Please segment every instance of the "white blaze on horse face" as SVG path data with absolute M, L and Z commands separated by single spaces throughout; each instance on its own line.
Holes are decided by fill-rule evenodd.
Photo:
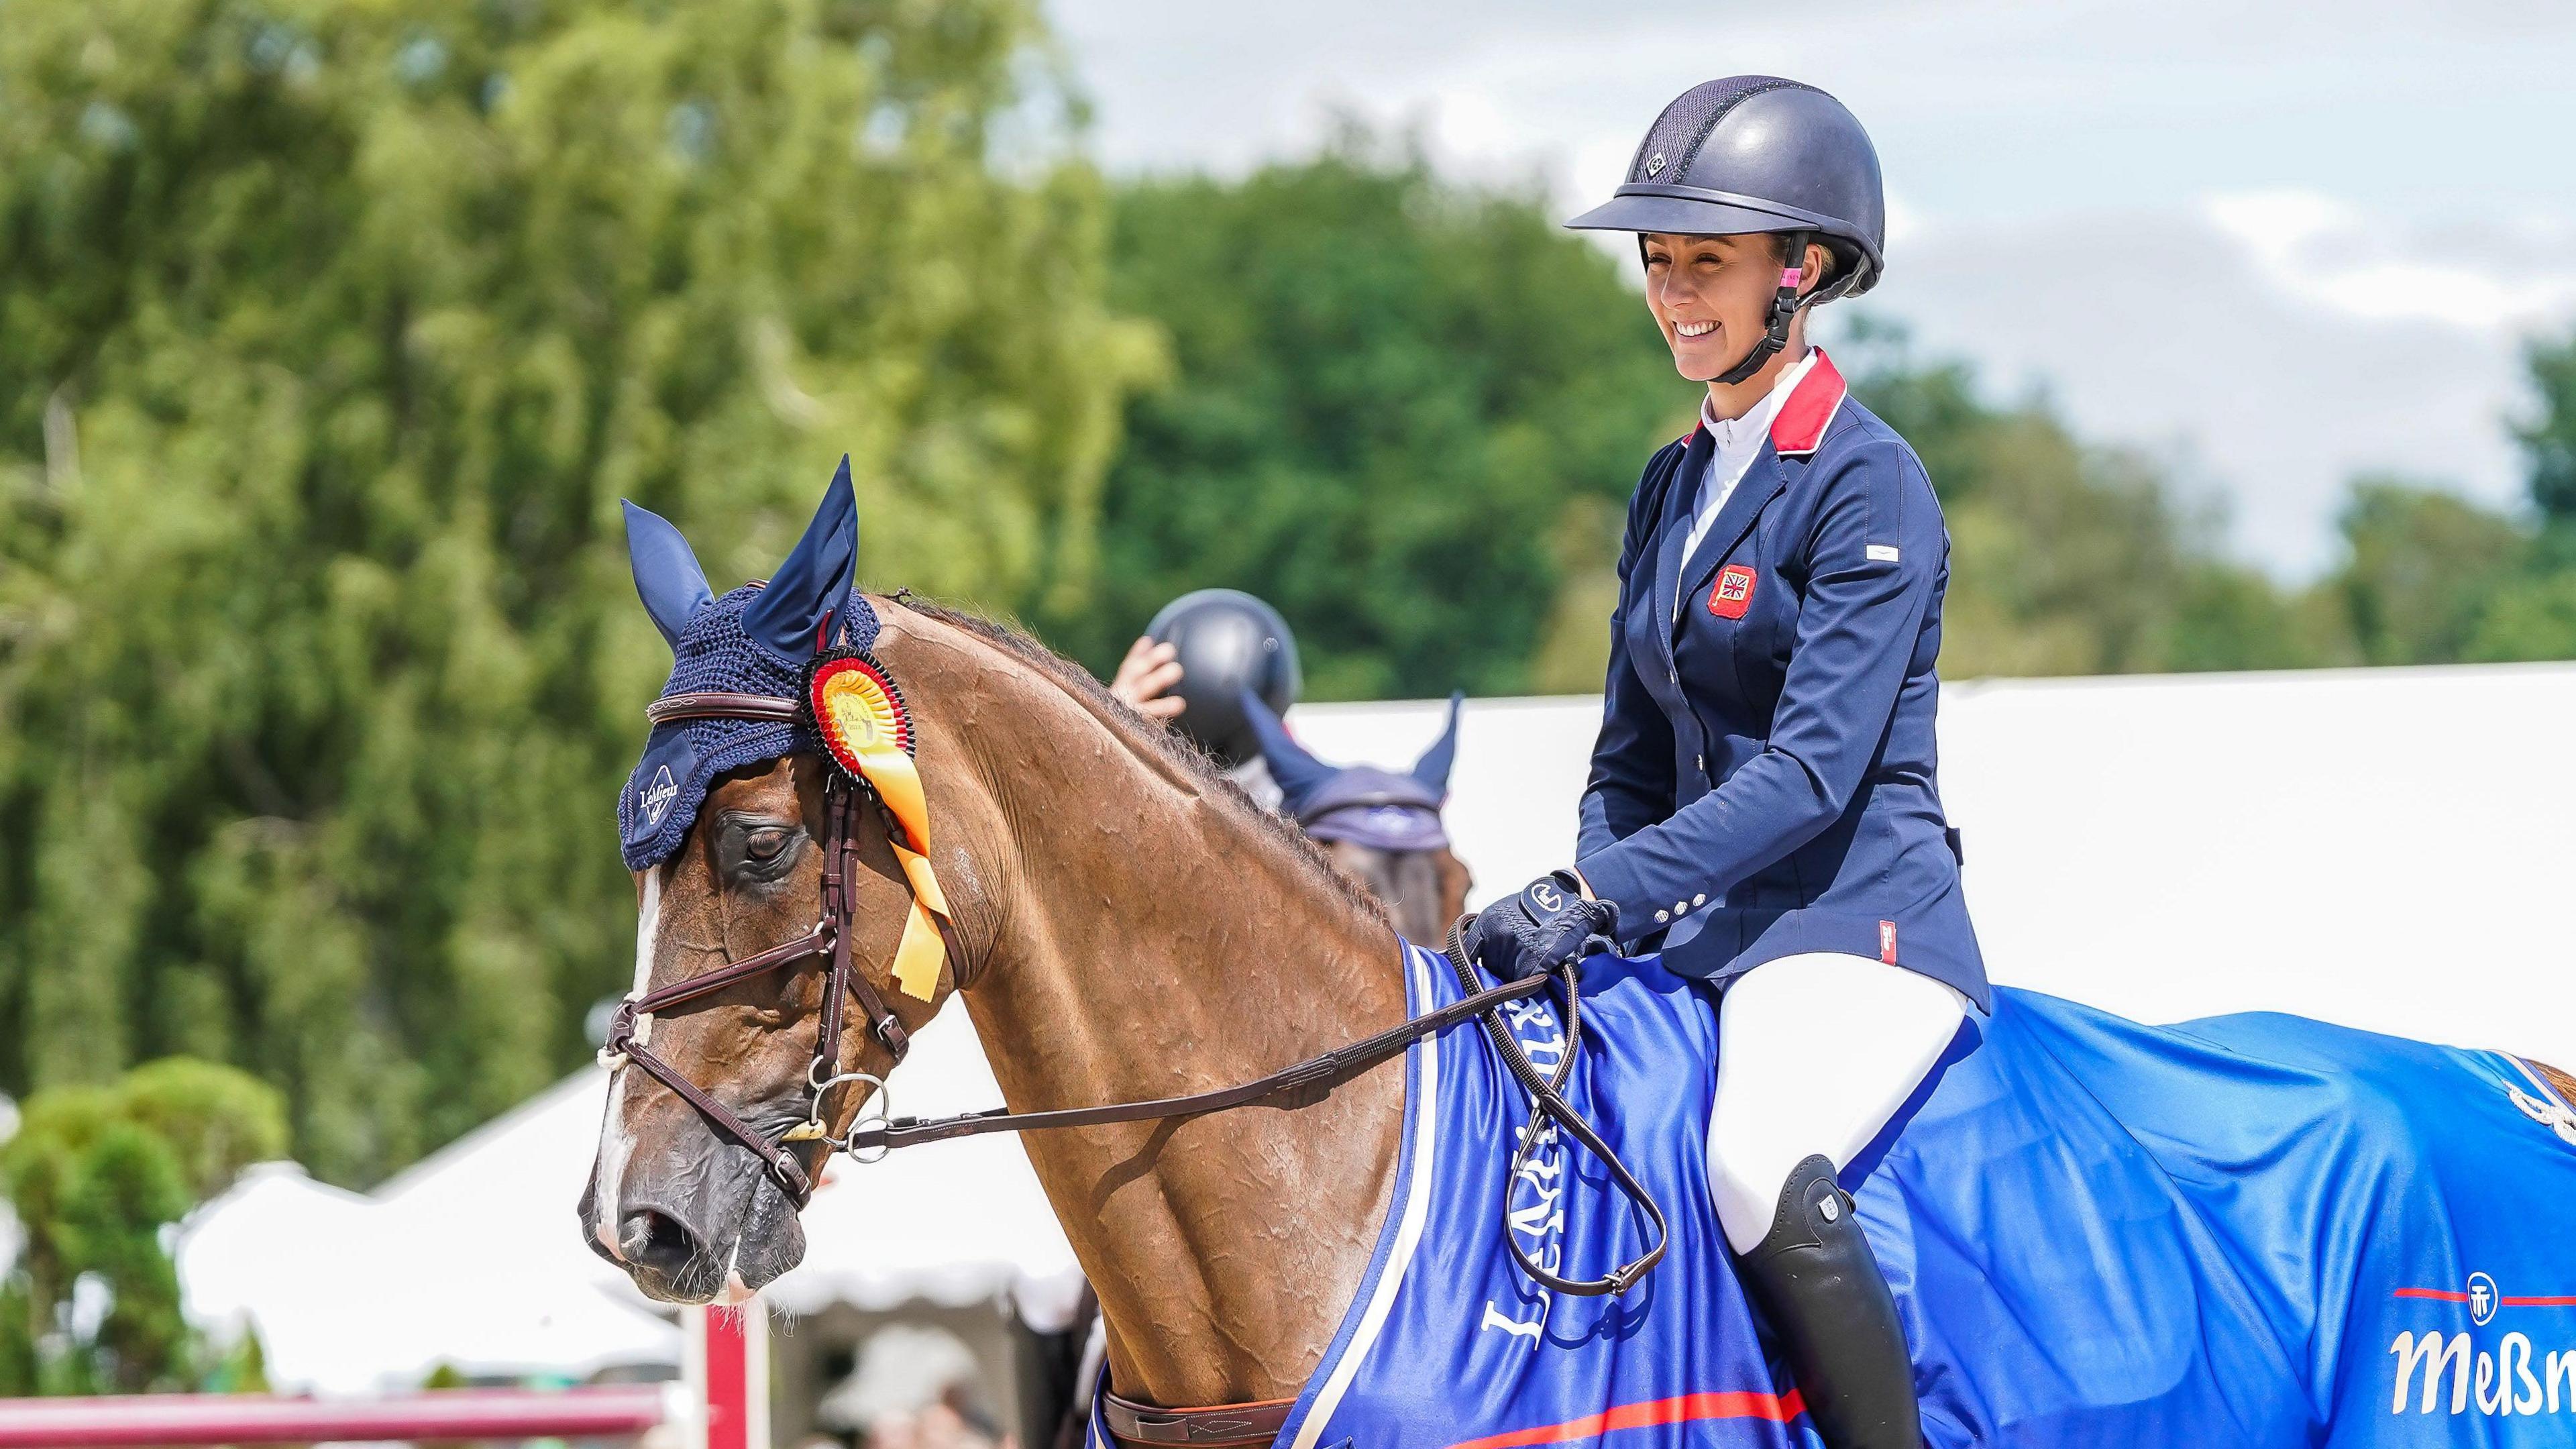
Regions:
M 619 1190 L 635 1141 L 624 1121 L 625 1095 L 628 1079 L 622 1058 L 612 1070 L 606 1104 L 594 1186 L 594 1235 L 612 1255 L 616 1254 Z M 661 867 L 653 866 L 642 872 L 633 995 L 639 997 L 649 990 L 658 939 Z M 649 1041 L 650 1017 L 638 1020 L 636 1035 L 639 1045 Z

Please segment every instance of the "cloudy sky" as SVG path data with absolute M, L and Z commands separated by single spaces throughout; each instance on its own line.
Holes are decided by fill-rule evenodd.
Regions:
M 2000 395 L 2044 386 L 2089 434 L 2155 448 L 2228 503 L 2238 551 L 2294 577 L 2333 561 L 2332 513 L 2353 471 L 2392 468 L 2502 503 L 2520 494 L 2507 424 L 2525 405 L 2518 354 L 2523 337 L 2576 322 L 2576 7 L 2563 0 L 2343 0 L 2330 4 L 2220 0 L 1750 4 L 1699 0 L 1644 7 L 1514 0 L 1301 0 L 1295 5 L 1208 4 L 1208 0 L 1048 0 L 1095 111 L 1094 149 L 1113 169 L 1234 171 L 1311 150 L 1338 112 L 1420 130 L 1442 165 L 1465 177 L 1540 181 L 1569 210 L 1607 192 L 1662 102 L 1700 80 L 1740 71 L 1783 74 L 1824 86 L 1851 106 L 1877 137 L 1891 193 L 1890 275 L 1864 306 L 1907 322 L 1925 347 L 1971 358 Z

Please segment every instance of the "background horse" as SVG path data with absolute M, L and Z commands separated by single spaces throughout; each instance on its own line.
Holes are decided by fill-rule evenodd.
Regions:
M 1402 773 L 1369 766 L 1334 766 L 1305 751 L 1261 698 L 1245 690 L 1241 702 L 1266 767 L 1282 793 L 1280 809 L 1323 846 L 1328 858 L 1364 883 L 1387 907 L 1395 927 L 1406 940 L 1436 948 L 1449 925 L 1463 913 L 1473 875 L 1452 851 L 1440 814 L 1455 753 L 1463 695 L 1452 693 L 1443 734 Z

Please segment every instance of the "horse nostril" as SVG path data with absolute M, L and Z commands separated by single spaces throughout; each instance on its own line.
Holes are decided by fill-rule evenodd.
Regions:
M 701 1245 L 696 1235 L 678 1220 L 656 1209 L 642 1208 L 627 1211 L 619 1220 L 619 1255 L 632 1264 L 656 1270 L 666 1277 L 676 1277 L 698 1253 Z

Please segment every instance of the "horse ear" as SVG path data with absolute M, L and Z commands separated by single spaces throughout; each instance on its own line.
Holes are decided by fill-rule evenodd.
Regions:
M 1446 797 L 1448 778 L 1453 764 L 1463 701 L 1463 691 L 1454 691 L 1450 697 L 1447 723 L 1444 732 L 1415 763 L 1410 773 L 1413 779 L 1441 797 Z
M 818 510 L 799 542 L 741 616 L 745 633 L 783 659 L 802 659 L 816 652 L 821 627 L 844 598 L 851 581 L 858 527 L 848 456 L 844 455 Z
M 1285 812 L 1293 816 L 1301 815 L 1304 802 L 1339 772 L 1313 756 L 1291 738 L 1279 718 L 1256 692 L 1247 687 L 1241 690 L 1243 711 L 1255 734 L 1260 752 L 1275 783 L 1281 788 Z
M 641 599 L 656 628 L 675 649 L 688 622 L 712 600 L 712 593 L 688 543 L 676 527 L 654 513 L 621 499 L 634 579 Z

